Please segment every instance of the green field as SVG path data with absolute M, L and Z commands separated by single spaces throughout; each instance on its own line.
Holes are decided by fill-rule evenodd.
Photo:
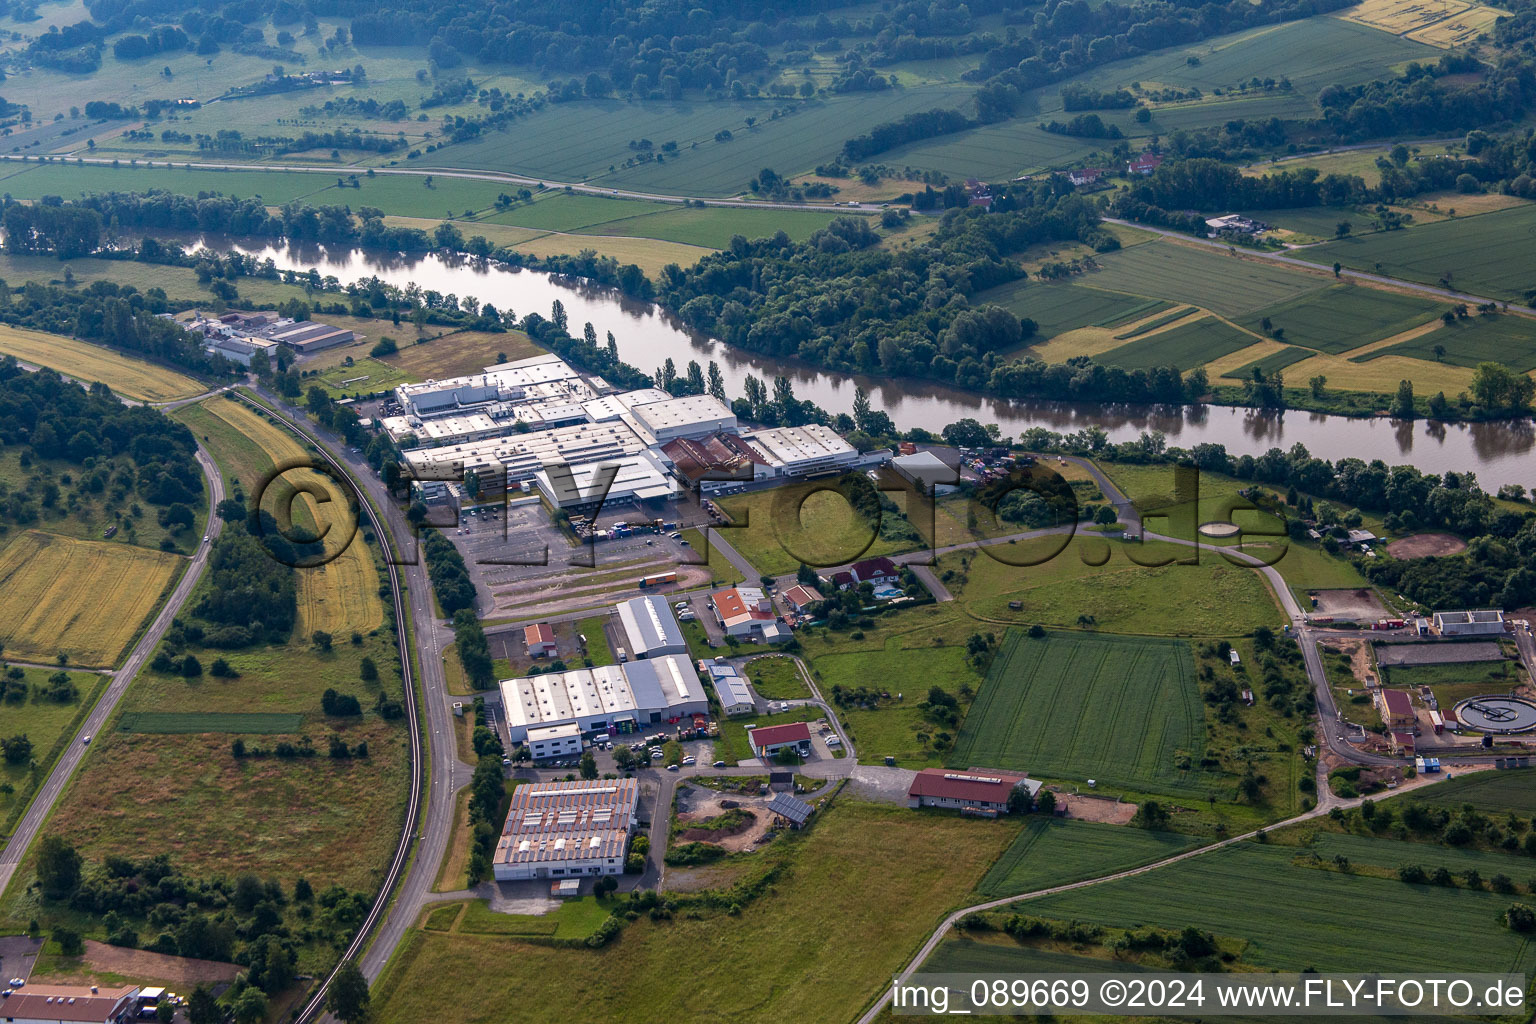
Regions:
M 1436 969 L 1475 971 L 1527 970 L 1536 956 L 1536 948 L 1497 920 L 1512 898 L 1486 891 L 1409 886 L 1394 880 L 1294 865 L 1295 847 L 1243 843 L 1148 873 L 1020 904 L 1022 913 L 1122 927 L 1194 927 L 1248 940 L 1243 959 L 1259 966 L 1282 970 L 1377 971 L 1423 971 L 1425 961 L 1423 938 L 1426 910 L 1432 903 Z M 1377 851 L 1369 859 L 1398 864 L 1414 844 L 1371 839 Z
M 936 686 L 965 703 L 960 688 L 965 685 L 974 693 L 982 684 L 981 676 L 967 658 L 964 647 L 947 645 L 905 650 L 892 643 L 885 650 L 854 653 L 817 655 L 813 662 L 823 698 L 836 702 L 836 686 L 848 690 L 868 689 L 892 695 L 870 710 L 855 705 L 839 706 L 839 715 L 856 749 L 869 762 L 893 756 L 899 766 L 912 768 L 935 767 L 942 765 L 946 748 L 934 738 L 941 733 L 953 733 L 953 726 L 933 723 L 921 707 L 931 686 Z
M 986 291 L 975 297 L 974 304 L 996 303 L 1021 317 L 1027 317 L 1037 323 L 1037 338 L 1044 339 L 1074 328 L 1122 322 L 1140 315 L 1149 315 L 1167 304 L 1139 296 L 1070 284 L 1040 284 L 1021 281 Z
M 1254 311 L 1240 321 L 1244 327 L 1262 333 L 1261 322 L 1267 318 L 1274 329 L 1282 329 L 1287 342 L 1327 353 L 1340 353 L 1392 336 L 1429 321 L 1447 307 L 1433 300 L 1351 285 L 1339 285 Z
M 730 526 L 716 527 L 722 537 L 760 573 L 774 576 L 794 572 L 801 563 L 828 566 L 912 550 L 921 544 L 916 534 L 889 535 L 892 528 L 906 525 L 886 516 L 877 530 L 859 516 L 841 494 L 829 489 L 812 490 L 819 482 L 786 485 L 722 498 L 717 503 L 733 519 Z
M 1312 350 L 1295 346 L 1289 346 L 1277 352 L 1239 367 L 1222 375 L 1224 379 L 1250 380 L 1257 369 L 1266 377 L 1279 373 L 1289 366 L 1309 358 L 1315 354 Z
M 1219 776 L 1180 766 L 1181 759 L 1198 766 L 1205 749 L 1203 709 L 1188 643 L 1178 640 L 1056 633 L 1035 640 L 1019 630 L 1010 630 L 964 723 L 949 762 L 950 766 L 1019 769 L 1040 777 L 1096 781 L 1101 786 L 1144 792 L 1165 792 L 1200 797 L 1229 784 Z
M 1523 303 L 1525 290 L 1533 286 L 1528 266 L 1531 238 L 1536 229 L 1536 203 L 1511 209 L 1417 225 L 1407 229 L 1341 240 L 1305 250 L 1306 257 L 1324 265 L 1337 261 L 1352 268 L 1437 286 L 1448 273 L 1455 290 Z
M 763 210 L 713 206 L 705 209 L 683 209 L 669 204 L 661 212 L 607 222 L 584 229 L 588 234 L 655 238 L 684 244 L 721 248 L 727 247 L 733 235 L 739 234 L 750 239 L 769 237 L 782 230 L 793 240 L 803 240 L 829 223 L 836 215 L 812 210 Z
M 1043 889 L 1133 868 L 1169 857 L 1200 844 L 1199 840 L 1181 834 L 1075 820 L 1031 817 L 1024 830 L 982 880 L 977 891 L 988 899 Z
M 508 129 L 439 150 L 430 160 L 439 166 L 507 171 L 565 182 L 586 181 L 607 186 L 691 195 L 726 196 L 741 193 L 758 170 L 768 166 L 785 175 L 799 175 L 836 156 L 842 141 L 874 125 L 938 106 L 959 107 L 971 101 L 970 88 L 943 85 L 856 93 L 807 102 L 791 100 L 648 101 L 590 100 L 552 105 L 519 120 Z M 641 138 L 651 139 L 661 158 L 623 167 L 635 154 L 628 143 Z M 729 141 L 715 141 L 722 130 L 733 133 Z M 668 141 L 678 144 L 673 154 L 661 150 Z
M 0 734 L 7 738 L 24 734 L 32 744 L 32 755 L 28 762 L 15 764 L 0 759 L 0 781 L 10 786 L 10 791 L 0 791 L 0 835 L 9 835 L 11 821 L 24 811 L 37 787 L 46 777 L 58 755 L 74 736 L 105 686 L 106 676 L 84 672 L 67 672 L 75 688 L 75 699 L 62 702 L 40 695 L 55 670 L 14 667 L 27 689 L 25 698 L 0 702 Z M 0 667 L 0 674 L 9 671 L 11 667 Z M 38 767 L 34 772 L 29 762 L 35 762 Z
M 1226 317 L 1239 317 L 1263 307 L 1291 299 L 1324 286 L 1323 280 L 1302 272 L 1226 254 L 1212 249 L 1160 240 L 1130 247 L 1098 257 L 1101 269 L 1086 278 L 1095 286 L 1197 305 Z
M 1192 306 L 1184 306 L 1142 323 L 1138 326 L 1124 333 L 1115 336 L 1117 340 L 1125 340 L 1134 338 L 1180 320 L 1197 312 L 1197 308 Z
M 1215 317 L 1204 317 L 1190 323 L 1177 326 L 1142 339 L 1138 339 L 1095 356 L 1097 362 L 1130 370 L 1169 366 L 1188 370 L 1245 348 L 1255 342 L 1252 336 Z
M 1489 316 L 1478 315 L 1446 325 L 1397 344 L 1362 355 L 1357 359 L 1362 362 L 1389 355 L 1401 355 L 1431 361 L 1442 361 L 1456 366 L 1474 367 L 1482 361 L 1496 361 L 1521 372 L 1536 370 L 1536 320 L 1514 315 L 1505 314 Z M 1435 346 L 1443 346 L 1445 355 L 1436 357 Z
M 755 659 L 748 663 L 745 670 L 753 688 L 758 695 L 768 700 L 795 700 L 808 699 L 810 695 L 794 660 L 789 657 L 765 657 Z
M 298 733 L 303 725 L 303 716 L 298 714 L 256 713 L 144 712 L 125 712 L 119 719 L 118 727 L 122 732 L 156 734 L 239 733 L 270 734 Z
M 1428 805 L 1457 809 L 1468 803 L 1483 812 L 1509 811 L 1522 814 L 1536 813 L 1536 778 L 1528 770 L 1488 771 L 1460 776 L 1424 789 L 1405 794 L 1403 798 Z

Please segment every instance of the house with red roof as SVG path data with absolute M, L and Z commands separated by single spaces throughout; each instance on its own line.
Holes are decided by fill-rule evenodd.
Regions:
M 754 752 L 759 758 L 769 758 L 782 749 L 791 748 L 804 755 L 809 753 L 811 737 L 809 726 L 803 721 L 748 730 L 749 741 Z
M 1008 798 L 1021 787 L 1032 801 L 1043 784 L 1018 773 L 977 769 L 963 771 L 930 768 L 918 771 L 909 788 L 909 808 L 931 807 L 957 809 L 964 813 L 991 816 L 1008 813 Z

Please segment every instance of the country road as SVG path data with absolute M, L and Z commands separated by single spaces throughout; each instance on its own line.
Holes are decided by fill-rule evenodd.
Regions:
M 224 498 L 223 481 L 209 454 L 200 445 L 196 456 L 209 487 L 208 521 L 196 551 L 171 594 L 122 665 L 113 673 L 105 691 L 87 716 L 77 735 L 81 741 L 67 744 L 0 854 L 0 894 L 5 891 L 20 864 L 88 750 L 85 739 L 101 732 L 137 674 L 147 661 L 200 580 L 207 565 L 213 541 L 220 533 L 223 523 L 214 510 Z

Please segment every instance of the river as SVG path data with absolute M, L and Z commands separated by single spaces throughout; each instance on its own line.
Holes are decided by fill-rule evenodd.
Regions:
M 402 288 L 414 282 L 423 289 L 491 302 L 500 310 L 548 315 L 555 299 L 563 303 L 574 335 L 591 321 L 600 340 L 611 330 L 623 360 L 649 373 L 670 357 L 681 374 L 690 360 L 718 362 L 731 397 L 743 395 L 745 377 L 752 373 L 769 383 L 776 374 L 791 379 L 796 395 L 835 413 L 851 411 L 855 385 L 864 386 L 874 408 L 885 410 L 901 429 L 920 427 L 935 431 L 965 416 L 998 425 L 1006 436 L 1037 426 L 1066 433 L 1098 425 L 1115 441 L 1133 440 L 1144 431 L 1162 431 L 1171 445 L 1224 444 L 1234 456 L 1303 444 L 1314 456 L 1335 460 L 1347 457 L 1411 464 L 1426 472 L 1475 471 L 1481 485 L 1491 490 L 1511 482 L 1536 488 L 1536 465 L 1531 458 L 1536 436 L 1530 421 L 1467 424 L 1351 418 L 1296 411 L 1282 413 L 1222 406 L 1132 406 L 1091 403 L 997 399 L 938 383 L 843 374 L 746 352 L 693 332 L 655 304 L 632 301 L 612 290 L 542 272 L 435 254 L 399 256 L 341 247 L 252 245 L 208 238 L 209 248 L 231 247 L 289 270 L 316 270 L 346 283 L 372 276 Z

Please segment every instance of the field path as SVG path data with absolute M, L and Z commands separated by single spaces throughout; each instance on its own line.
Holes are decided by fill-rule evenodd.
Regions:
M 916 973 L 958 923 L 969 914 L 1002 908 L 1013 904 L 1141 875 L 1253 839 L 1261 832 L 1303 822 L 1326 814 L 1335 807 L 1345 809 L 1357 807 L 1370 796 L 1347 799 L 1324 800 L 1307 812 L 1252 831 L 1162 859 L 1149 864 L 1089 879 L 982 902 L 956 910 L 949 914 L 922 945 L 898 978 L 904 980 Z M 871 1024 L 891 1000 L 888 986 L 864 1014 L 858 1018 L 857 1024 Z M 1443 774 L 1415 787 L 1413 791 L 1446 779 Z M 1387 799 L 1404 791 L 1384 797 L 1377 793 L 1376 799 Z
M 206 450 L 199 446 L 196 456 L 210 490 L 209 514 L 203 537 L 189 565 L 169 597 L 120 668 L 113 673 L 105 691 L 81 726 L 78 734 L 83 741 L 68 743 L 0 853 L 0 894 L 6 890 L 22 860 L 65 787 L 88 751 L 84 741 L 102 730 L 132 681 L 149 658 L 191 594 L 206 568 L 213 541 L 220 532 L 223 521 L 211 511 L 225 498 L 223 481 Z

